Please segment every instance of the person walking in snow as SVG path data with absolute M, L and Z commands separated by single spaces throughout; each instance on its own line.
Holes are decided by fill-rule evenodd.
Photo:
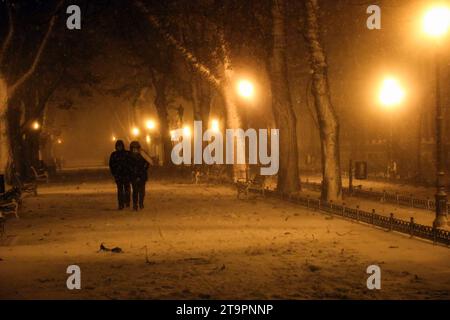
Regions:
M 117 140 L 115 146 L 115 151 L 110 155 L 109 163 L 110 171 L 114 178 L 117 186 L 118 209 L 121 210 L 125 207 L 130 207 L 130 169 L 129 171 L 130 153 L 125 148 L 124 142 L 121 140 Z

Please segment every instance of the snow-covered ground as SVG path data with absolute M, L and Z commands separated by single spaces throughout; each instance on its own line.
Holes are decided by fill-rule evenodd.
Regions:
M 6 234 L 0 242 L 0 298 L 49 298 L 140 299 L 144 298 L 217 299 L 264 299 L 269 298 L 308 299 L 312 298 L 411 299 L 450 299 L 450 249 L 423 241 L 307 210 L 294 204 L 275 199 L 251 198 L 247 200 L 237 200 L 235 190 L 227 186 L 197 185 L 161 181 L 149 183 L 145 209 L 138 213 L 116 210 L 114 186 L 110 181 L 76 184 L 56 184 L 40 188 L 38 197 L 26 198 L 19 220 L 11 219 L 7 221 Z M 82 289 L 71 291 L 66 288 L 66 267 L 73 264 L 80 266 Z M 368 290 L 366 268 L 373 263 L 381 267 L 381 290 Z M 98 252 L 101 243 L 110 248 L 119 246 L 124 253 Z

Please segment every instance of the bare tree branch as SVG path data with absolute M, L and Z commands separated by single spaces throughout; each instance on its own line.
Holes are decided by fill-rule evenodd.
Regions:
M 58 4 L 54 13 L 49 23 L 48 28 L 44 37 L 38 49 L 33 62 L 29 69 L 11 86 L 8 89 L 8 97 L 12 97 L 19 87 L 29 79 L 31 75 L 35 72 L 36 68 L 40 61 L 43 52 L 54 27 L 57 17 L 56 13 L 63 4 L 64 0 L 61 0 Z
M 134 2 L 136 6 L 140 11 L 146 15 L 147 19 L 152 26 L 159 32 L 161 36 L 177 50 L 188 62 L 214 86 L 221 93 L 223 89 L 220 80 L 216 77 L 208 67 L 203 64 L 189 51 L 176 39 L 169 33 L 164 29 L 157 17 L 149 13 L 148 9 L 144 5 L 141 1 L 135 0 Z
M 14 25 L 12 11 L 9 1 L 6 1 L 6 4 L 8 12 L 8 32 L 6 37 L 2 45 L 0 53 L 0 66 L 4 65 L 3 64 L 3 61 L 11 42 L 11 40 L 14 34 Z

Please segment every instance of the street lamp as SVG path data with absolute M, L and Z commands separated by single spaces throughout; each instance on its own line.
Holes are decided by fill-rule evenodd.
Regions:
M 250 81 L 243 79 L 238 82 L 237 89 L 240 96 L 247 99 L 251 99 L 254 95 L 254 87 L 252 83 Z
M 31 126 L 33 130 L 39 130 L 40 126 L 39 122 L 38 121 L 34 121 L 32 124 L 32 126 Z
M 388 157 L 388 170 L 387 174 L 390 176 L 391 173 L 389 169 L 392 163 L 393 158 L 392 154 L 393 146 L 393 112 L 399 104 L 400 105 L 403 101 L 405 96 L 405 92 L 400 84 L 398 80 L 392 77 L 387 77 L 382 83 L 379 95 L 379 99 L 382 106 L 390 112 L 389 127 L 389 134 Z
M 139 136 L 140 132 L 139 128 L 135 127 L 134 126 L 131 130 L 132 135 L 135 137 Z
M 155 128 L 156 126 L 155 121 L 150 119 L 151 120 L 147 120 L 146 123 L 146 125 L 147 129 L 151 130 Z
M 437 7 L 430 8 L 425 14 L 423 18 L 423 29 L 426 34 L 432 37 L 438 38 L 444 36 L 447 32 L 449 28 L 450 20 L 450 9 L 444 6 L 435 6 Z
M 444 139 L 443 124 L 444 126 L 443 112 L 440 97 L 440 69 L 438 43 L 439 38 L 444 37 L 448 31 L 450 22 L 450 11 L 448 7 L 441 6 L 437 6 L 429 9 L 425 14 L 423 18 L 423 29 L 426 34 L 436 40 L 435 53 L 435 65 L 436 113 L 436 184 L 435 204 L 436 212 L 436 216 L 432 226 L 437 227 L 441 227 L 447 225 L 447 194 L 445 188 L 445 183 L 444 178 L 445 174 L 444 161 L 444 147 L 443 143 Z
M 186 137 L 190 137 L 191 133 L 190 127 L 189 126 L 185 126 L 183 129 L 183 136 Z
M 219 132 L 220 130 L 219 121 L 216 119 L 212 119 L 211 122 L 211 130 L 214 132 Z
M 388 109 L 393 109 L 401 103 L 404 99 L 405 93 L 398 80 L 394 78 L 390 77 L 383 80 L 381 88 L 379 98 L 382 105 Z

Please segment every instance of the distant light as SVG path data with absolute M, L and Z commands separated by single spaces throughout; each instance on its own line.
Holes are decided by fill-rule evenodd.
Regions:
M 38 121 L 34 121 L 32 124 L 32 129 L 35 130 L 39 130 L 40 126 L 39 122 Z
M 62 144 L 62 140 L 61 139 L 57 139 L 57 143 L 60 144 Z
M 215 132 L 219 132 L 220 130 L 219 121 L 217 119 L 213 119 L 212 121 L 211 119 L 211 130 Z
M 117 140 L 117 139 L 113 134 L 112 139 L 113 142 Z
M 140 132 L 139 128 L 135 127 L 134 126 L 131 130 L 132 135 L 136 137 L 137 136 L 139 136 Z
M 155 121 L 151 120 L 147 120 L 146 123 L 146 127 L 151 130 L 155 128 L 156 124 L 155 125 Z
M 146 141 L 149 145 L 151 141 L 151 139 L 149 135 L 148 134 L 146 137 Z
M 405 95 L 404 91 L 397 80 L 393 78 L 386 78 L 383 82 L 380 92 L 380 101 L 383 105 L 387 107 L 391 107 L 400 104 L 403 100 Z
M 423 28 L 425 32 L 429 35 L 433 37 L 438 37 L 442 36 L 447 33 L 450 23 L 450 12 L 449 8 L 442 6 L 438 6 L 429 9 L 425 14 L 423 20 Z
M 174 139 L 175 135 L 175 130 L 170 130 L 170 136 L 172 140 Z
M 183 136 L 190 137 L 191 133 L 191 131 L 189 127 L 187 126 L 186 125 L 183 129 Z
M 240 80 L 238 83 L 238 91 L 239 95 L 245 98 L 250 98 L 253 96 L 254 92 L 254 87 L 252 83 L 250 81 L 246 80 Z

